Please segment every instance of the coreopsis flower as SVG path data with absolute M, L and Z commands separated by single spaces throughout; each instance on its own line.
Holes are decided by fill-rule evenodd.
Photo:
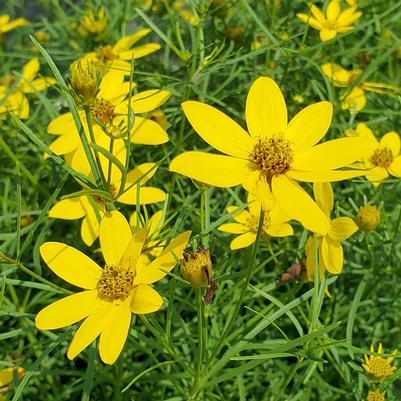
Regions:
M 157 51 L 161 46 L 157 43 L 149 43 L 133 47 L 138 41 L 150 33 L 151 29 L 142 29 L 131 35 L 123 37 L 117 41 L 114 45 L 106 45 L 101 47 L 97 50 L 86 54 L 81 58 L 92 60 L 103 68 L 112 69 L 116 69 L 122 71 L 126 74 L 130 74 L 131 70 L 131 59 L 138 59 Z
M 8 74 L 0 77 L 0 118 L 3 113 L 10 112 L 22 119 L 28 119 L 30 110 L 28 100 L 25 95 L 31 93 L 39 92 L 56 83 L 55 79 L 51 77 L 42 77 L 36 78 L 40 67 L 38 59 L 34 58 L 24 65 L 21 76 L 20 78 L 12 74 Z
M 369 390 L 368 393 L 366 401 L 385 401 L 385 392 L 381 392 L 376 390 Z
M 41 310 L 37 315 L 35 321 L 37 328 L 44 330 L 53 330 L 71 325 L 84 319 L 74 336 L 67 353 L 69 360 L 74 358 L 99 336 L 99 354 L 104 363 L 113 364 L 121 353 L 129 331 L 132 313 L 140 315 L 155 312 L 163 305 L 163 298 L 150 285 L 163 278 L 176 264 L 176 258 L 180 258 L 190 236 L 190 230 L 175 237 L 158 257 L 145 267 L 139 269 L 137 263 L 147 237 L 146 228 L 137 231 L 133 236 L 128 222 L 119 211 L 111 211 L 104 216 L 100 225 L 100 244 L 105 264 L 103 268 L 87 256 L 73 247 L 57 242 L 46 242 L 40 248 L 41 256 L 53 272 L 66 281 L 84 290 L 55 302 Z
M 382 356 L 370 355 L 364 354 L 364 362 L 362 366 L 368 375 L 371 380 L 376 382 L 380 381 L 389 376 L 396 370 L 396 367 L 391 365 L 395 357 L 389 356 L 391 357 L 383 358 Z M 382 343 L 379 343 L 377 354 L 382 354 L 383 350 Z M 373 343 L 370 348 L 370 352 L 375 353 Z M 396 351 L 392 351 L 392 355 L 396 355 Z
M 327 6 L 325 14 L 316 6 L 313 4 L 309 5 L 313 16 L 301 13 L 297 13 L 297 17 L 302 21 L 318 31 L 319 29 L 319 36 L 322 41 L 326 41 L 332 39 L 339 33 L 347 32 L 353 30 L 353 24 L 359 19 L 363 12 L 357 11 L 356 5 L 341 11 L 341 9 L 339 0 L 331 0 Z
M 357 215 L 354 220 L 358 226 L 360 230 L 366 232 L 375 230 L 380 222 L 380 212 L 376 206 L 370 205 L 366 205 L 359 208 Z
M 231 241 L 230 246 L 232 250 L 244 248 L 249 246 L 255 242 L 257 235 L 262 207 L 262 203 L 260 199 L 256 199 L 252 194 L 248 194 L 248 210 L 237 210 L 238 206 L 228 206 L 227 210 L 236 222 L 234 223 L 226 223 L 219 226 L 217 230 L 233 234 L 240 234 L 236 238 Z M 281 237 L 293 235 L 293 228 L 286 222 L 289 220 L 276 205 L 271 205 L 269 209 L 264 209 L 264 219 L 262 229 L 262 235 L 268 235 L 274 237 Z
M 12 21 L 10 21 L 10 16 L 8 15 L 3 15 L 1 16 L 0 17 L 0 34 L 10 31 L 20 26 L 25 26 L 29 24 L 29 23 L 26 19 L 22 18 L 18 18 Z
M 21 379 L 22 379 L 25 374 L 25 369 L 21 367 L 8 367 L 10 368 L 5 368 L 0 370 L 0 392 L 6 391 L 8 388 L 7 386 L 11 384 L 14 380 L 15 377 Z M 0 400 L 2 399 L 0 393 Z
M 198 134 L 209 144 L 225 154 L 223 155 L 194 151 L 186 152 L 174 158 L 170 165 L 170 170 L 207 184 L 219 187 L 231 187 L 242 184 L 245 189 L 263 200 L 273 197 L 282 211 L 291 219 L 299 220 L 308 230 L 325 234 L 330 226 L 328 218 L 307 193 L 296 181 L 315 182 L 337 181 L 351 178 L 364 174 L 360 172 L 339 169 L 349 164 L 348 160 L 358 160 L 366 146 L 361 138 L 342 138 L 318 144 L 329 128 L 332 117 L 332 106 L 330 102 L 324 101 L 313 104 L 303 109 L 288 123 L 285 100 L 278 85 L 269 77 L 260 77 L 252 85 L 246 101 L 246 119 L 250 135 L 241 126 L 217 109 L 204 103 L 193 101 L 184 102 L 182 106 L 187 118 Z
M 210 284 L 213 273 L 212 264 L 212 260 L 211 256 L 210 251 L 206 250 L 202 245 L 194 252 L 183 252 L 183 258 L 180 263 L 180 270 L 182 275 L 184 279 L 190 282 L 193 288 L 200 288 L 206 286 Z
M 377 140 L 371 129 L 365 123 L 359 123 L 356 128 L 356 135 L 367 140 L 368 145 L 364 153 L 361 158 L 361 163 L 354 164 L 355 167 L 363 169 L 366 171 L 365 177 L 376 186 L 391 175 L 401 179 L 401 158 L 400 143 L 401 143 L 399 134 L 394 131 L 387 132 L 380 140 Z
M 100 7 L 96 13 L 89 9 L 83 16 L 79 24 L 77 29 L 78 33 L 81 37 L 86 37 L 90 35 L 97 37 L 104 32 L 107 26 L 107 16 L 105 15 L 105 11 L 103 7 Z
M 341 274 L 343 266 L 343 250 L 340 242 L 347 239 L 358 230 L 358 227 L 352 219 L 348 217 L 339 217 L 331 220 L 331 212 L 333 208 L 333 192 L 330 183 L 314 183 L 313 187 L 315 199 L 318 205 L 327 216 L 330 221 L 330 226 L 326 233 L 318 236 L 318 253 L 319 255 L 318 262 L 320 276 L 322 276 L 326 270 L 332 274 Z M 315 269 L 315 256 L 314 237 L 309 237 L 305 246 L 306 262 L 306 280 L 313 280 Z
M 399 92 L 401 90 L 393 85 L 368 81 L 364 81 L 356 85 L 349 94 L 344 97 L 341 104 L 342 109 L 352 112 L 356 112 L 362 110 L 366 104 L 366 98 L 365 91 L 368 91 L 381 94 L 391 95 L 395 92 Z M 343 88 L 351 86 L 361 75 L 364 72 L 359 68 L 348 70 L 335 63 L 326 63 L 321 66 L 323 72 L 330 80 L 334 86 Z

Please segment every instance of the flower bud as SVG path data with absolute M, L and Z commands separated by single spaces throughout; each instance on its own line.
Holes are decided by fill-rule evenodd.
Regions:
M 380 213 L 378 209 L 374 206 L 370 205 L 365 205 L 359 209 L 357 216 L 354 219 L 360 230 L 365 232 L 374 230 L 380 222 Z
M 193 288 L 198 288 L 208 286 L 211 280 L 212 274 L 212 262 L 210 252 L 201 246 L 194 252 L 188 252 L 184 251 L 180 266 L 181 273 L 185 280 L 189 281 Z
M 88 101 L 92 100 L 95 96 L 97 91 L 98 77 L 98 68 L 92 61 L 88 60 L 78 59 L 70 67 L 71 85 L 77 95 Z

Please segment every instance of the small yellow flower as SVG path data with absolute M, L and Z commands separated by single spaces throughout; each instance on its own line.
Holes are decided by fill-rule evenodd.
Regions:
M 301 104 L 302 102 L 303 104 L 305 100 L 303 96 L 301 95 L 293 95 L 292 98 L 294 101 Z
M 362 366 L 369 376 L 372 381 L 380 381 L 385 378 L 391 375 L 396 369 L 396 367 L 391 365 L 394 359 L 392 356 L 385 358 L 380 356 L 370 355 L 365 354 L 365 363 L 362 364 Z M 382 355 L 383 351 L 383 348 L 380 342 L 377 353 Z M 370 348 L 370 352 L 375 353 L 373 343 Z M 396 351 L 393 351 L 392 355 L 396 355 Z
M 257 235 L 261 210 L 262 206 L 262 202 L 254 197 L 252 194 L 248 194 L 248 210 L 234 211 L 239 208 L 236 206 L 228 206 L 227 210 L 237 222 L 235 223 L 227 223 L 219 226 L 218 229 L 223 232 L 240 235 L 231 241 L 230 246 L 232 250 L 244 248 L 249 246 L 255 242 Z M 287 222 L 289 219 L 281 212 L 277 206 L 270 205 L 269 209 L 264 209 L 264 220 L 262 228 L 262 234 L 274 237 L 281 237 L 293 235 L 293 229 Z
M 385 401 L 385 392 L 382 392 L 374 390 L 369 390 L 368 393 L 366 401 Z
M 371 205 L 365 205 L 359 209 L 357 215 L 354 220 L 358 226 L 361 231 L 374 231 L 380 222 L 380 212 L 375 206 Z
M 391 96 L 394 92 L 398 92 L 401 90 L 393 85 L 367 81 L 357 84 L 346 97 L 344 97 L 341 104 L 343 109 L 352 112 L 357 112 L 363 109 L 366 104 L 366 98 L 365 91 L 368 91 L 381 94 L 385 94 Z M 358 79 L 363 72 L 360 68 L 349 70 L 347 70 L 339 65 L 334 63 L 326 63 L 321 66 L 323 72 L 330 80 L 334 86 L 345 88 L 351 86 L 356 79 Z
M 50 38 L 49 34 L 42 30 L 38 30 L 40 31 L 36 31 L 34 35 L 37 41 L 44 43 L 48 42 L 50 39 Z
M 42 330 L 53 330 L 71 325 L 85 319 L 76 332 L 67 353 L 69 360 L 74 358 L 99 336 L 99 351 L 102 361 L 107 364 L 113 364 L 122 351 L 130 326 L 132 313 L 141 315 L 158 311 L 164 302 L 161 296 L 149 285 L 163 278 L 176 264 L 176 258 L 180 258 L 190 236 L 190 231 L 184 232 L 173 239 L 160 255 L 144 268 L 140 268 L 137 263 L 147 237 L 147 229 L 142 229 L 132 235 L 128 222 L 120 212 L 112 211 L 104 216 L 100 225 L 100 243 L 105 265 L 103 269 L 86 255 L 72 247 L 58 242 L 46 242 L 40 248 L 41 255 L 47 264 L 60 278 L 84 290 L 52 303 L 37 314 L 35 321 L 37 327 Z
M 85 101 L 91 101 L 96 95 L 98 84 L 99 71 L 96 65 L 92 61 L 88 60 L 83 61 L 79 59 L 74 62 L 70 67 L 71 85 L 77 95 L 82 97 Z
M 102 6 L 96 13 L 90 10 L 86 12 L 82 18 L 78 27 L 78 34 L 83 37 L 90 35 L 97 36 L 102 33 L 103 33 L 107 26 L 107 18 L 105 14 L 105 10 Z
M 22 379 L 24 377 L 25 373 L 25 369 L 21 367 L 12 367 L 8 368 L 2 369 L 0 371 L 0 388 L 2 388 L 8 385 L 13 382 L 14 378 L 15 377 L 19 377 L 17 378 Z
M 184 251 L 183 258 L 180 263 L 180 269 L 181 273 L 185 280 L 189 281 L 193 288 L 200 288 L 208 285 L 213 274 L 212 263 L 210 252 L 201 246 L 194 252 L 188 252 Z
M 10 22 L 10 16 L 8 15 L 4 15 L 0 16 L 0 34 L 10 31 L 20 26 L 25 26 L 29 24 L 27 20 L 23 18 L 19 18 L 14 20 Z
M 300 13 L 296 14 L 299 19 L 313 28 L 319 31 L 319 36 L 322 41 L 326 41 L 332 39 L 339 33 L 347 32 L 353 29 L 353 25 L 357 19 L 359 19 L 363 12 L 357 11 L 355 6 L 347 8 L 347 9 L 341 12 L 340 4 L 339 0 L 331 0 L 328 5 L 326 11 L 326 15 L 317 7 L 311 3 L 310 9 L 313 15 L 314 16 L 309 16 L 306 14 Z
M 333 208 L 334 201 L 333 192 L 330 183 L 314 183 L 313 188 L 315 199 L 318 205 L 330 220 L 330 227 L 324 235 L 320 235 L 318 239 L 319 269 L 320 274 L 322 277 L 326 269 L 330 274 L 341 274 L 343 266 L 343 250 L 340 242 L 347 239 L 359 229 L 351 218 L 347 217 L 339 217 L 331 220 L 330 215 Z M 315 269 L 315 250 L 313 237 L 309 237 L 305 246 L 306 262 L 306 280 L 313 280 Z

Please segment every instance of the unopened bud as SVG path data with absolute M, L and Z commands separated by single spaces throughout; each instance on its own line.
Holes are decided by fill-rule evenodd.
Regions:
M 211 256 L 210 252 L 201 246 L 194 252 L 186 252 L 184 251 L 180 266 L 181 273 L 185 280 L 189 281 L 193 288 L 198 288 L 208 286 L 211 280 L 212 274 L 212 263 Z
M 98 80 L 98 69 L 96 65 L 91 60 L 87 60 L 77 59 L 70 67 L 71 85 L 77 95 L 83 98 L 88 101 L 92 100 L 96 96 Z
M 355 222 L 358 226 L 360 230 L 365 232 L 375 230 L 380 221 L 380 213 L 378 209 L 374 206 L 370 205 L 367 205 L 360 208 L 356 217 L 355 218 Z

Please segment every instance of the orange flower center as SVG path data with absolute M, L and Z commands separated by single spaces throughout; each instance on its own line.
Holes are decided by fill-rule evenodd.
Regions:
M 379 167 L 388 168 L 391 164 L 393 162 L 394 158 L 393 154 L 390 148 L 386 147 L 382 148 L 380 148 L 376 149 L 373 155 L 371 156 L 370 161 L 375 165 Z
M 118 266 L 107 266 L 103 270 L 102 274 L 97 284 L 96 290 L 97 289 L 99 298 L 110 302 L 118 300 L 122 301 L 126 299 L 134 286 L 134 274 L 131 272 Z
M 95 100 L 91 107 L 91 113 L 93 117 L 99 120 L 105 124 L 109 123 L 115 116 L 114 110 L 114 106 L 112 102 L 108 100 L 101 98 Z
M 268 179 L 276 175 L 281 175 L 290 170 L 293 159 L 294 152 L 289 141 L 280 137 L 273 137 L 269 138 L 258 138 L 250 155 L 250 160 L 256 164 L 259 168 L 265 172 Z

